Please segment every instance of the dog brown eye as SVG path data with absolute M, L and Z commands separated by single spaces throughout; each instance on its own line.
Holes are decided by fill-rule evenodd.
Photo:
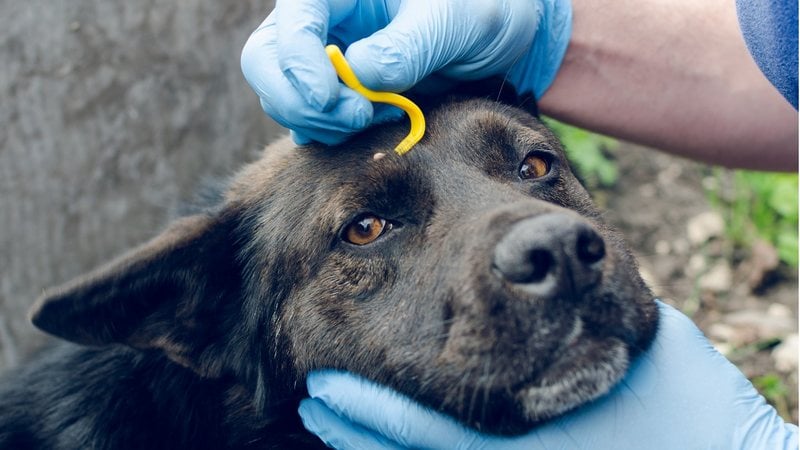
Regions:
M 519 173 L 520 178 L 525 179 L 534 179 L 539 178 L 545 175 L 549 172 L 550 168 L 548 161 L 541 157 L 536 155 L 528 155 L 523 161 L 520 166 Z
M 344 238 L 346 241 L 355 245 L 365 245 L 374 241 L 383 234 L 385 230 L 391 228 L 391 224 L 387 224 L 386 220 L 370 214 L 365 214 L 358 217 L 345 228 Z

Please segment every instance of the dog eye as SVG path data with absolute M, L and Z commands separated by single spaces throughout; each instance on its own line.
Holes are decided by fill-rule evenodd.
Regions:
M 359 216 L 347 225 L 343 234 L 344 239 L 351 244 L 362 246 L 373 242 L 386 232 L 392 228 L 392 225 L 384 219 L 371 214 L 364 214 Z
M 544 157 L 534 154 L 530 154 L 522 161 L 518 172 L 521 179 L 534 179 L 542 177 L 548 174 L 550 170 L 550 164 Z

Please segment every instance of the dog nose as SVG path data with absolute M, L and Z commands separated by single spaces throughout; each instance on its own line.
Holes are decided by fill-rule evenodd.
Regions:
M 517 285 L 521 285 L 539 295 L 558 294 L 570 289 L 575 293 L 581 293 L 598 282 L 602 271 L 601 262 L 605 256 L 605 247 L 603 239 L 589 224 L 569 215 L 561 213 L 546 213 L 517 222 L 495 247 L 493 266 L 496 272 L 503 278 Z

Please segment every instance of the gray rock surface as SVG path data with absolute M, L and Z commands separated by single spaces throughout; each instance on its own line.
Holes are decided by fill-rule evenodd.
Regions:
M 689 241 L 693 246 L 698 247 L 710 239 L 723 235 L 725 225 L 724 220 L 718 212 L 712 211 L 706 211 L 689 219 L 687 226 L 687 236 Z
M 730 340 L 738 345 L 754 342 L 759 340 L 780 339 L 796 331 L 796 323 L 792 313 L 785 305 L 777 304 L 772 304 L 765 310 L 758 308 L 748 308 L 729 313 L 722 317 L 722 322 L 736 329 L 735 335 Z
M 798 359 L 800 351 L 798 345 L 798 334 L 795 333 L 786 337 L 772 352 L 772 356 L 775 361 L 776 368 L 781 371 L 789 373 L 797 373 L 798 367 Z
M 0 71 L 0 292 L 0 371 L 16 364 L 46 339 L 27 322 L 26 310 L 44 288 L 67 281 L 155 234 L 208 176 L 224 176 L 250 157 L 282 131 L 264 116 L 239 70 L 239 55 L 246 38 L 272 8 L 271 1 L 241 0 L 230 2 L 207 0 L 112 2 L 97 0 L 74 0 L 67 2 L 1 0 Z
M 725 260 L 719 260 L 705 273 L 698 279 L 698 285 L 701 289 L 717 293 L 730 291 L 733 280 L 733 273 L 729 263 Z

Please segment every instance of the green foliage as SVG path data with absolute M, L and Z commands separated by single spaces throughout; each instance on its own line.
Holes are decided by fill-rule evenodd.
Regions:
M 791 415 L 788 406 L 787 400 L 789 393 L 788 389 L 779 375 L 773 373 L 769 373 L 764 375 L 756 377 L 751 380 L 760 393 L 773 405 L 781 416 L 786 420 L 791 420 Z
M 753 379 L 754 384 L 765 397 L 769 399 L 784 396 L 788 394 L 788 390 L 779 376 L 773 373 L 770 373 Z
M 609 187 L 614 185 L 618 179 L 618 168 L 614 161 L 608 157 L 606 151 L 617 148 L 618 142 L 612 138 L 592 133 L 582 129 L 565 124 L 549 118 L 545 118 L 545 122 L 559 138 L 564 146 L 568 157 L 580 178 L 586 183 L 588 188 L 601 187 Z
M 780 259 L 792 267 L 798 266 L 798 174 L 739 171 L 730 172 L 716 169 L 714 187 L 708 190 L 710 203 L 721 211 L 726 220 L 726 232 L 736 245 L 750 246 L 756 238 L 761 238 L 771 243 L 777 249 Z

